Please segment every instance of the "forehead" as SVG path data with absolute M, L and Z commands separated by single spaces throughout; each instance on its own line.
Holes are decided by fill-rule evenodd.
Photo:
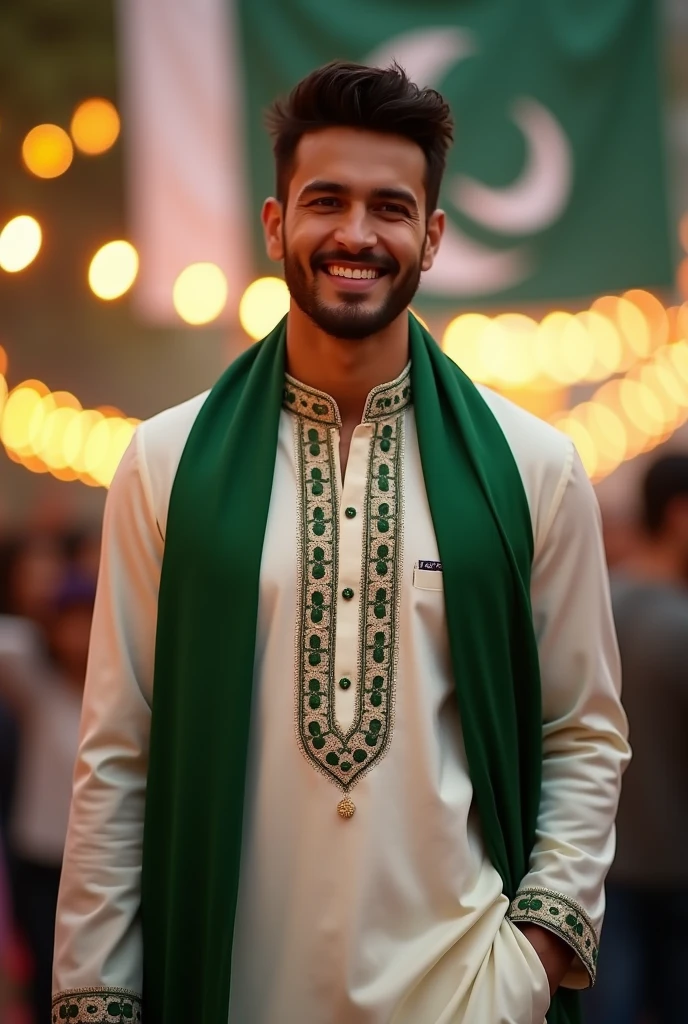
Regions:
M 353 192 L 362 193 L 374 189 L 388 187 L 403 187 L 413 192 L 420 204 L 424 196 L 424 183 L 426 168 L 425 156 L 421 148 L 410 140 L 401 136 L 384 134 L 351 128 L 336 128 L 332 127 L 306 134 L 301 138 L 296 151 L 292 179 L 290 185 L 290 194 L 295 195 L 313 179 L 333 181 L 346 186 Z

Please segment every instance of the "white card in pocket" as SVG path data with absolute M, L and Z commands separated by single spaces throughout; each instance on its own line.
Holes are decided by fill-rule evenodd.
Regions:
M 441 563 L 421 561 L 414 566 L 413 585 L 418 589 L 434 591 L 441 591 L 443 588 L 443 574 L 441 568 Z M 426 568 L 426 566 L 431 564 L 432 568 Z

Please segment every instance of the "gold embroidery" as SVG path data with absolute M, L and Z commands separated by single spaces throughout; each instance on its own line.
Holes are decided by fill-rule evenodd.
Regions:
M 594 985 L 598 957 L 599 939 L 587 914 L 580 905 L 561 893 L 538 887 L 528 887 L 518 891 L 510 906 L 509 917 L 514 923 L 533 922 L 556 933 L 570 945 L 584 964 Z
M 296 412 L 295 437 L 299 484 L 299 614 L 297 632 L 296 722 L 301 748 L 312 765 L 347 793 L 384 755 L 391 739 L 394 708 L 401 543 L 401 470 L 403 447 L 403 411 L 410 401 L 410 376 L 408 367 L 398 380 L 373 390 L 366 404 L 366 421 L 373 423 L 364 508 L 363 558 L 359 634 L 359 663 L 353 723 L 346 733 L 339 727 L 335 713 L 335 659 L 340 501 L 334 446 L 337 442 L 338 411 L 331 399 L 288 378 L 285 388 L 285 405 Z M 353 814 L 353 803 L 342 800 L 338 808 L 344 817 Z
M 95 987 L 90 989 L 84 988 L 60 992 L 53 997 L 52 1006 L 52 1024 L 60 1024 L 63 1020 L 69 1024 L 81 1024 L 86 1021 L 92 1024 L 135 1024 L 142 1021 L 141 999 L 138 994 L 126 989 Z

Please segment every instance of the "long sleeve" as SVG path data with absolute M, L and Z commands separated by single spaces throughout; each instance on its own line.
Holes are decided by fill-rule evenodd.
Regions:
M 540 657 L 543 705 L 543 779 L 536 837 L 529 870 L 511 907 L 511 920 L 535 922 L 557 933 L 570 944 L 577 955 L 563 985 L 579 989 L 594 981 L 600 930 L 604 909 L 604 881 L 614 854 L 614 824 L 622 772 L 629 757 L 626 719 L 620 703 L 620 669 L 597 502 L 579 458 L 572 448 L 536 544 L 532 582 L 533 613 Z
M 150 720 L 157 602 L 163 544 L 142 472 L 139 431 L 117 470 L 106 504 L 101 562 L 84 698 L 79 749 L 57 915 L 54 967 L 54 1019 L 103 1020 L 141 1019 L 142 947 L 139 917 L 142 841 Z

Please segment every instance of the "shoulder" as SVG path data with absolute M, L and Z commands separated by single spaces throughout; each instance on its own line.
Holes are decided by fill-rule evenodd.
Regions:
M 536 546 L 550 525 L 570 481 L 576 470 L 576 458 L 574 445 L 569 437 L 501 395 L 481 385 L 476 385 L 477 389 L 495 417 L 509 445 L 521 477 L 530 510 Z
M 149 506 L 163 534 L 166 521 L 170 495 L 181 457 L 193 425 L 210 392 L 206 391 L 178 405 L 165 410 L 143 422 L 137 428 L 134 440 L 134 456 Z

